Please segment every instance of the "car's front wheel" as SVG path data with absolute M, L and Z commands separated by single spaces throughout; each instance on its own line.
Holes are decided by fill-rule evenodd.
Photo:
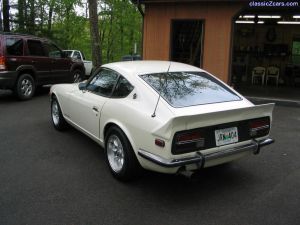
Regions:
M 120 128 L 113 126 L 108 130 L 106 137 L 105 146 L 106 160 L 111 172 L 112 172 L 113 176 L 120 180 L 125 181 L 133 180 L 138 177 L 141 173 L 142 169 L 137 159 L 129 141 L 126 136 Z
M 72 82 L 75 83 L 81 82 L 83 79 L 83 74 L 81 70 L 77 69 L 76 69 L 72 71 Z
M 54 96 L 51 101 L 51 116 L 53 124 L 56 129 L 60 131 L 65 130 L 68 126 L 68 125 L 63 116 L 62 113 L 60 106 L 56 97 Z
M 22 74 L 17 80 L 14 90 L 15 95 L 21 100 L 27 100 L 33 97 L 36 87 L 35 88 L 35 83 L 33 77 L 29 74 Z

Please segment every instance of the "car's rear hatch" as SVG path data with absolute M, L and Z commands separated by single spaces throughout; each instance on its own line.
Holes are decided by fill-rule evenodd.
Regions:
M 193 109 L 186 110 L 182 109 L 174 110 L 176 116 L 172 118 L 164 125 L 153 131 L 154 135 L 161 137 L 167 140 L 172 140 L 172 153 L 175 154 L 187 153 L 197 149 L 198 150 L 211 148 L 224 145 L 267 136 L 269 134 L 271 123 L 274 104 L 263 104 L 265 105 L 250 106 L 241 108 L 229 109 L 217 107 L 219 110 L 214 109 L 213 105 L 205 109 L 203 113 L 193 114 Z

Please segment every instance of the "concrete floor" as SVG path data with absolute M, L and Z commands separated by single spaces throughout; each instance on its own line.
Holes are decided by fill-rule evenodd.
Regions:
M 291 101 L 299 101 L 300 103 L 300 87 L 296 87 L 278 86 L 279 87 L 274 86 L 270 86 L 252 85 L 244 85 L 237 88 L 238 89 L 236 90 L 245 96 L 252 97 L 256 97 L 273 99 L 277 99 Z

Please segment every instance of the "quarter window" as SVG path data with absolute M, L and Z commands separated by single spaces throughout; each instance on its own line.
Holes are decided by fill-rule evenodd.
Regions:
M 37 40 L 28 40 L 27 43 L 28 47 L 29 55 L 34 56 L 45 56 L 44 50 L 41 42 Z
M 23 54 L 23 40 L 19 38 L 9 38 L 7 39 L 6 40 L 6 50 L 8 55 L 15 56 L 22 56 Z
M 47 56 L 53 58 L 62 58 L 62 54 L 60 49 L 53 44 L 51 43 L 45 43 L 45 46 L 47 50 Z
M 87 90 L 103 96 L 107 96 L 107 97 L 111 96 L 112 91 L 117 82 L 118 76 L 120 76 L 116 73 L 110 70 L 106 70 L 104 69 L 102 70 L 101 70 L 94 76 L 90 82 L 87 87 Z
M 115 97 L 120 98 L 128 96 L 133 89 L 134 88 L 124 77 L 120 76 L 120 78 L 117 84 L 112 96 Z

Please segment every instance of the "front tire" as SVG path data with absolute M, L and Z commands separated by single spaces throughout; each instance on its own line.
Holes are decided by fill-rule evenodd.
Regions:
M 82 81 L 83 79 L 83 74 L 81 70 L 77 69 L 76 69 L 72 71 L 72 82 L 74 83 L 78 83 Z
M 60 131 L 65 130 L 68 126 L 68 125 L 63 116 L 62 113 L 60 106 L 56 97 L 53 97 L 51 103 L 51 116 L 53 124 L 55 128 L 56 129 Z
M 15 95 L 16 95 L 19 100 L 28 100 L 32 98 L 35 92 L 36 87 L 35 84 L 33 77 L 29 74 L 22 74 L 17 80 L 14 90 Z
M 120 128 L 113 126 L 108 130 L 105 141 L 105 150 L 106 160 L 110 170 L 114 177 L 122 181 L 129 181 L 134 179 L 141 175 L 142 169 L 138 161 L 130 143 L 126 136 Z

